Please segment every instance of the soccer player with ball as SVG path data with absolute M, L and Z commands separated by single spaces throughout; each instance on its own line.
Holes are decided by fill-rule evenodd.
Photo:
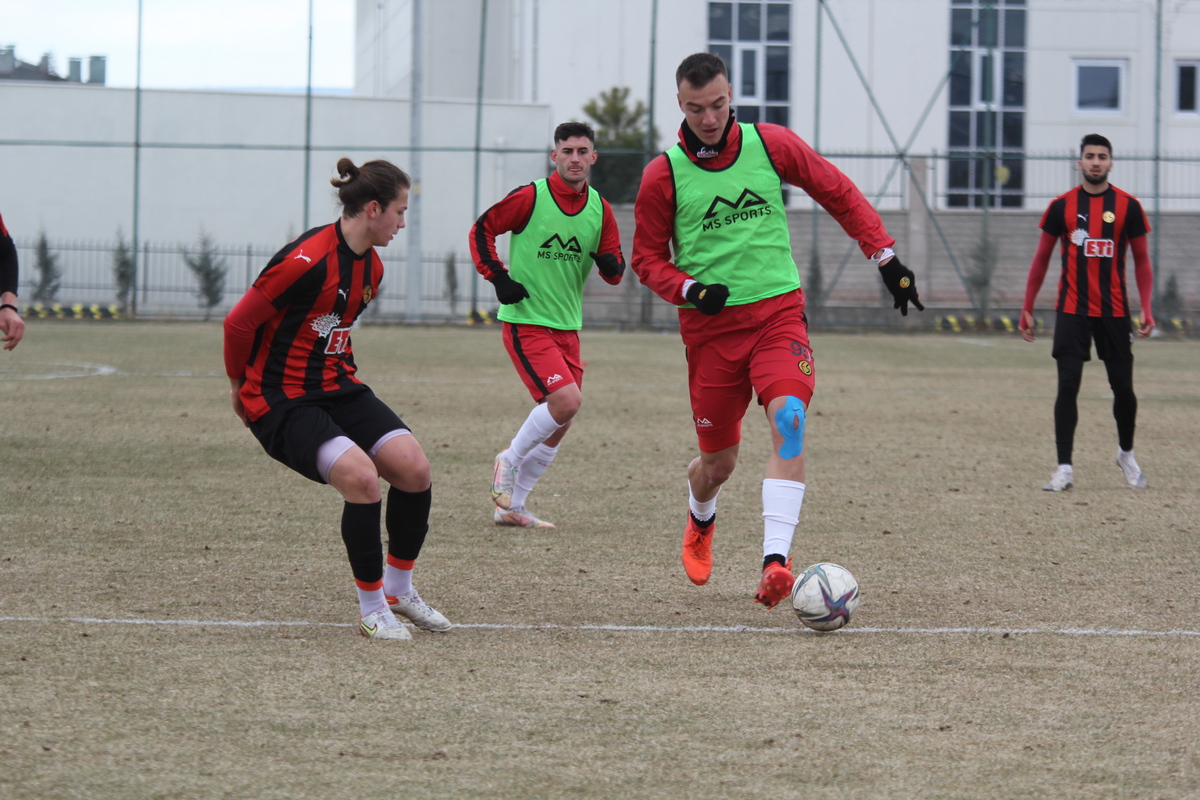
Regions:
M 445 617 L 423 601 L 413 587 L 412 572 L 427 533 L 431 499 L 431 472 L 428 460 L 406 424 L 357 377 L 350 336 L 354 324 L 377 295 L 384 267 L 374 248 L 386 246 L 404 225 L 411 181 L 408 175 L 388 161 L 376 160 L 357 166 L 345 157 L 336 164 L 340 178 L 332 179 L 344 212 L 337 222 L 307 231 L 276 254 L 225 320 L 224 357 L 234 412 L 249 427 L 268 454 L 309 479 L 333 486 L 344 498 L 340 527 L 358 594 L 360 634 L 373 640 L 408 640 L 412 635 L 396 619 L 393 610 L 427 631 L 444 631 L 452 627 Z M 380 477 L 389 484 L 385 522 L 389 538 L 385 565 L 381 537 L 382 499 Z
M 635 205 L 635 235 L 631 265 L 641 281 L 666 301 L 678 306 L 681 333 L 686 349 L 690 397 L 700 453 L 688 467 L 689 498 L 682 553 L 685 572 L 694 585 L 704 585 L 710 577 L 717 496 L 737 464 L 742 418 L 754 394 L 765 411 L 773 446 L 762 485 L 764 528 L 762 574 L 754 600 L 771 609 L 791 592 L 794 580 L 788 556 L 805 493 L 805 414 L 815 386 L 815 362 L 808 338 L 804 296 L 792 254 L 781 183 L 799 186 L 834 217 L 878 268 L 902 315 L 911 303 L 921 311 L 913 273 L 901 263 L 880 217 L 849 179 L 787 128 L 772 124 L 742 124 L 735 121 L 727 67 L 720 57 L 700 52 L 684 59 L 676 72 L 677 98 L 685 118 L 676 145 L 646 166 Z

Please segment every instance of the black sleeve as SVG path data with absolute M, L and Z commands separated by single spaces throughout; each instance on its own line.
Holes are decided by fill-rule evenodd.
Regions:
M 18 283 L 18 265 L 17 252 L 11 236 L 5 234 L 0 236 L 0 293 L 8 292 L 17 293 Z

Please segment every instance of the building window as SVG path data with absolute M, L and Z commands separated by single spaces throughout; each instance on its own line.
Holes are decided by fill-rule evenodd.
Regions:
M 951 0 L 949 38 L 947 142 L 950 158 L 946 172 L 948 206 L 954 207 L 1022 207 L 1025 121 L 1026 5 L 1025 0 Z
M 1200 62 L 1196 61 L 1189 62 L 1178 62 L 1176 72 L 1177 85 L 1176 98 L 1176 111 L 1180 113 L 1196 114 L 1200 109 L 1197 78 L 1200 71 Z
M 1087 113 L 1122 113 L 1124 109 L 1124 82 L 1126 66 L 1124 60 L 1076 60 L 1075 65 L 1075 111 Z
M 726 63 L 733 92 L 733 104 L 739 121 L 745 123 L 768 122 L 787 125 L 790 118 L 790 31 L 792 10 L 790 1 L 740 0 L 736 2 L 708 2 L 708 51 L 721 57 Z

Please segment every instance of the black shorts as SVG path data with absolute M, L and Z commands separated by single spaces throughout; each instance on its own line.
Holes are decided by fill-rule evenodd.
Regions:
M 1066 313 L 1059 311 L 1056 315 L 1052 352 L 1054 358 L 1076 358 L 1089 362 L 1091 341 L 1095 341 L 1097 355 L 1101 361 L 1118 363 L 1133 361 L 1132 349 L 1133 333 L 1131 318 L 1127 317 L 1093 317 Z
M 250 423 L 250 429 L 270 456 L 313 481 L 325 483 L 317 470 L 317 453 L 322 445 L 335 437 L 345 435 L 366 452 L 382 437 L 395 429 L 409 429 L 396 414 L 364 385 L 348 392 L 335 395 L 298 398 L 272 410 L 258 420 Z

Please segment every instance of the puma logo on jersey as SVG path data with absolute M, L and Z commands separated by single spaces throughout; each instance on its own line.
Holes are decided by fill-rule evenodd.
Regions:
M 338 288 L 337 292 L 343 299 L 347 299 L 348 301 L 348 296 L 345 290 Z
M 293 257 L 305 260 L 306 262 L 310 264 L 312 263 L 312 259 L 304 255 L 303 254 L 302 250 L 297 252 Z

